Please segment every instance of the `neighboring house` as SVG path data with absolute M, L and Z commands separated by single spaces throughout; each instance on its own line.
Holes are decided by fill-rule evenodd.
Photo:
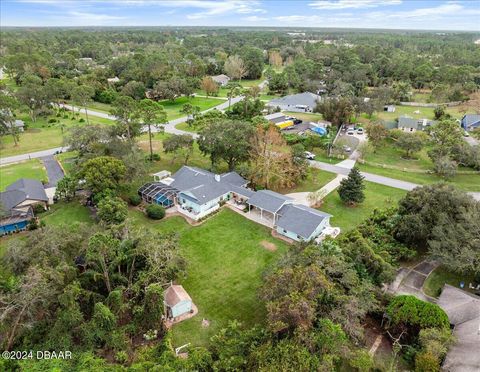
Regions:
M 471 131 L 475 129 L 480 128 L 480 114 L 465 114 L 461 120 L 461 125 L 463 129 L 467 131 Z
M 107 79 L 108 84 L 115 84 L 121 81 L 120 80 L 119 78 L 115 76 L 116 77 L 110 78 Z
M 18 129 L 18 131 L 23 132 L 24 130 L 25 125 L 24 121 L 17 119 L 10 121 L 5 123 L 7 127 L 11 128 L 12 126 Z
M 325 228 L 330 227 L 329 218 L 330 220 L 331 215 L 306 206 L 293 204 L 285 204 L 278 212 L 279 217 L 276 226 L 276 231 L 281 234 L 296 241 L 311 241 L 320 235 Z
M 269 101 L 266 105 L 270 107 L 279 108 L 283 111 L 306 112 L 313 112 L 313 111 L 317 104 L 322 98 L 318 95 L 313 93 L 307 92 L 291 95 L 286 96 Z
M 385 105 L 384 107 L 384 111 L 387 112 L 395 112 L 396 109 L 395 105 Z
M 33 206 L 40 204 L 47 210 L 48 200 L 43 184 L 37 180 L 29 179 L 21 179 L 8 186 L 5 191 L 0 193 L 0 202 L 2 210 L 0 217 L 0 235 L 22 230 L 24 230 L 30 220 L 34 217 Z
M 453 372 L 473 372 L 479 370 L 480 362 L 480 298 L 470 294 L 464 291 L 449 285 L 445 285 L 439 298 L 438 305 L 447 313 L 450 323 L 453 327 L 453 334 L 456 340 L 454 344 L 449 350 L 443 365 L 443 370 Z
M 212 80 L 216 83 L 221 86 L 225 86 L 229 83 L 230 79 L 227 75 L 223 74 L 219 74 L 221 75 L 212 76 Z
M 414 132 L 418 130 L 422 130 L 422 131 L 436 123 L 436 122 L 431 120 L 425 119 L 415 119 L 405 115 L 399 117 L 398 122 L 397 128 L 403 131 L 408 132 Z
M 164 292 L 164 301 L 166 317 L 169 319 L 174 319 L 189 313 L 193 311 L 192 304 L 192 300 L 188 294 L 185 290 L 182 285 L 170 285 L 168 289 Z
M 219 209 L 222 204 L 227 202 L 233 206 L 240 209 L 248 208 L 248 217 L 274 229 L 280 234 L 297 241 L 311 241 L 327 231 L 330 226 L 329 221 L 330 215 L 302 205 L 296 205 L 293 198 L 268 190 L 253 191 L 247 188 L 248 181 L 243 178 L 235 172 L 230 172 L 222 174 L 215 174 L 199 168 L 184 166 L 171 177 L 164 178 L 159 182 L 150 182 L 142 186 L 138 192 L 145 202 L 159 204 L 167 208 L 176 205 L 177 211 L 196 221 L 197 221 Z

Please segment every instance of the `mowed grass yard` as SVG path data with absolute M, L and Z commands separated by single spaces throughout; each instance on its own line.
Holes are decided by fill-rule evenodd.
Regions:
M 355 207 L 351 207 L 344 204 L 341 200 L 336 189 L 327 195 L 322 206 L 319 209 L 333 216 L 330 221 L 331 225 L 340 227 L 343 232 L 353 229 L 366 218 L 376 209 L 384 209 L 396 205 L 396 202 L 406 194 L 406 191 L 365 181 L 365 199 L 363 203 L 359 204 Z
M 59 147 L 63 146 L 63 137 L 70 128 L 76 125 L 85 125 L 86 123 L 85 115 L 81 114 L 72 120 L 73 115 L 66 111 L 68 118 L 60 117 L 51 116 L 46 118 L 42 117 L 38 118 L 36 122 L 32 122 L 28 115 L 22 113 L 16 118 L 23 120 L 28 127 L 25 131 L 20 133 L 20 139 L 17 146 L 15 146 L 12 136 L 6 136 L 2 138 L 2 143 L 0 147 L 0 156 L 4 157 L 33 152 Z M 90 123 L 95 124 L 108 125 L 113 123 L 113 121 L 106 119 L 94 117 L 90 115 L 89 117 Z M 58 119 L 57 123 L 47 123 L 50 118 Z M 85 121 L 81 124 L 79 121 L 82 117 Z
M 480 283 L 476 282 L 474 275 L 464 275 L 448 271 L 446 268 L 441 266 L 437 268 L 429 275 L 424 284 L 423 289 L 426 294 L 434 297 L 438 297 L 441 293 L 442 288 L 446 283 L 454 287 L 459 288 L 461 282 L 465 283 L 465 287 L 463 289 L 469 292 L 474 293 L 475 291 L 469 288 L 469 284 L 471 283 L 476 286 Z
M 258 298 L 258 291 L 262 282 L 262 275 L 265 269 L 276 262 L 288 248 L 283 241 L 273 238 L 269 229 L 257 224 L 230 210 L 224 209 L 199 226 L 191 227 L 180 217 L 174 217 L 158 222 L 152 222 L 135 210 L 131 214 L 136 224 L 149 227 L 162 232 L 178 231 L 179 235 L 181 251 L 187 261 L 187 277 L 179 280 L 199 309 L 199 313 L 194 317 L 173 326 L 173 334 L 174 348 L 189 342 L 194 346 L 208 345 L 209 339 L 232 320 L 237 319 L 247 326 L 264 322 L 266 312 L 264 305 Z M 202 319 L 207 319 L 211 324 L 207 327 L 202 327 Z
M 375 153 L 371 152 L 365 156 L 366 164 L 358 163 L 359 169 L 363 171 L 419 184 L 428 184 L 444 182 L 442 178 L 434 174 L 424 172 L 433 170 L 433 164 L 427 153 L 428 147 L 413 155 L 415 159 L 405 159 L 403 151 L 397 147 L 392 140 L 386 140 L 385 145 L 377 149 Z M 480 191 L 480 173 L 473 173 L 473 169 L 464 167 L 459 167 L 458 172 L 466 171 L 470 174 L 458 174 L 452 179 L 448 181 L 450 183 L 465 191 Z M 392 166 L 399 169 L 394 169 L 384 168 L 383 165 L 388 166 Z
M 0 169 L 0 191 L 4 191 L 6 187 L 20 178 L 28 178 L 35 179 L 41 181 L 48 181 L 47 174 L 42 162 L 37 159 L 33 159 L 18 163 L 9 165 L 1 166 Z

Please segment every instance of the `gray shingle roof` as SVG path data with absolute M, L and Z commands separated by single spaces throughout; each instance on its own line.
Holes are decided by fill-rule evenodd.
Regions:
M 449 285 L 445 285 L 438 301 L 438 305 L 447 313 L 451 324 L 457 325 L 476 318 L 480 319 L 480 299 L 468 294 L 461 290 Z
M 297 94 L 285 96 L 277 99 L 274 99 L 268 102 L 268 106 L 279 106 L 288 105 L 293 106 L 302 105 L 314 108 L 321 97 L 315 94 L 307 92 Z
M 282 208 L 283 205 L 292 201 L 293 199 L 284 195 L 268 190 L 261 190 L 256 192 L 249 198 L 248 203 L 252 206 L 265 210 L 272 213 L 275 213 Z
M 300 236 L 305 239 L 308 239 L 325 218 L 331 217 L 331 215 L 303 205 L 298 205 L 286 205 L 281 208 L 279 212 L 280 217 L 277 222 L 277 226 Z
M 32 179 L 28 179 L 22 178 L 13 183 L 6 188 L 7 191 L 18 190 L 22 191 L 26 194 L 26 199 L 31 199 L 43 201 L 48 202 L 48 198 L 45 192 L 44 186 L 40 181 Z
M 480 114 L 466 114 L 462 119 L 463 123 L 465 126 L 467 128 L 474 125 L 475 124 L 478 126 L 480 122 Z
M 408 116 L 400 116 L 398 120 L 398 127 L 405 128 L 410 128 L 422 130 L 424 127 L 432 125 L 436 122 L 426 119 L 415 119 Z
M 175 180 L 170 185 L 180 191 L 193 197 L 201 204 L 206 203 L 214 199 L 231 191 L 234 186 L 240 187 L 248 183 L 247 181 L 235 172 L 231 172 L 220 175 L 216 175 L 208 171 L 194 167 L 184 166 L 171 177 Z
M 26 200 L 26 193 L 20 190 L 8 190 L 10 191 L 1 192 L 0 195 L 0 199 L 1 207 L 4 212 L 8 212 L 9 211 L 16 206 Z

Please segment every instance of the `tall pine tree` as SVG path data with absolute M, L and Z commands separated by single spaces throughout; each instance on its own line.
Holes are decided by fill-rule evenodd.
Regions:
M 347 178 L 342 180 L 338 189 L 338 193 L 340 197 L 343 202 L 350 205 L 354 205 L 363 202 L 364 198 L 365 198 L 364 191 L 365 186 L 363 181 L 364 177 L 360 173 L 357 167 L 353 167 L 350 172 Z

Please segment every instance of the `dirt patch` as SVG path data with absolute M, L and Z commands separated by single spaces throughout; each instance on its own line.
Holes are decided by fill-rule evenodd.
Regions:
M 273 252 L 277 250 L 277 248 L 275 244 L 264 240 L 259 243 L 261 244 L 263 248 L 267 249 L 269 251 Z

